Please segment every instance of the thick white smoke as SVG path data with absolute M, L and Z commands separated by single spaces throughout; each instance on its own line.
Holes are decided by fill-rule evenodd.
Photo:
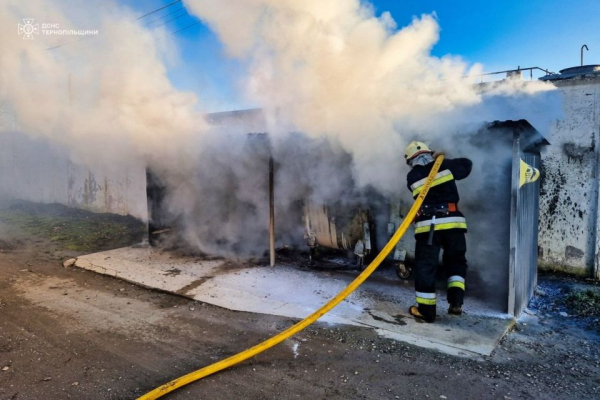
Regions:
M 498 119 L 523 118 L 538 113 L 526 105 L 535 94 L 553 89 L 551 85 L 539 82 L 530 86 L 508 82 L 485 94 L 465 76 L 481 73 L 481 65 L 470 67 L 458 57 L 448 56 L 440 58 L 431 55 L 432 47 L 438 42 L 440 29 L 434 14 L 415 17 L 411 24 L 400 29 L 387 11 L 376 17 L 370 4 L 359 0 L 225 0 L 217 2 L 200 0 L 185 0 L 186 6 L 216 32 L 230 55 L 249 62 L 251 66 L 246 84 L 247 95 L 266 110 L 272 135 L 297 129 L 313 137 L 325 136 L 339 141 L 344 150 L 353 155 L 355 176 L 359 185 L 373 185 L 383 191 L 399 192 L 403 184 L 396 174 L 389 171 L 403 171 L 403 148 L 414 136 L 430 142 L 466 124 Z M 501 104 L 491 98 L 509 99 Z
M 181 156 L 186 147 L 181 145 L 203 127 L 204 123 L 194 94 L 177 91 L 168 79 L 166 61 L 173 56 L 171 39 L 163 29 L 149 30 L 142 26 L 131 11 L 112 2 L 94 0 L 83 3 L 70 0 L 3 0 L 0 7 L 0 100 L 14 114 L 19 130 L 34 136 L 41 136 L 70 147 L 74 157 L 85 163 L 104 166 L 115 164 L 121 167 L 126 161 L 161 152 L 161 157 Z M 98 30 L 98 36 L 60 36 L 34 35 L 33 40 L 23 40 L 17 33 L 17 23 L 24 23 L 22 18 L 34 18 L 33 24 L 57 24 L 62 29 Z

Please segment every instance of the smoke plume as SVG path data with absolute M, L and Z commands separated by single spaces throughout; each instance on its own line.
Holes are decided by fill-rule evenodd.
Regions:
M 69 0 L 34 0 L 30 1 L 6 0 L 0 6 L 0 100 L 14 114 L 19 130 L 35 137 L 44 137 L 70 148 L 74 158 L 97 166 L 116 165 L 160 152 L 162 157 L 181 156 L 186 147 L 180 145 L 201 129 L 204 123 L 194 94 L 177 91 L 167 77 L 167 60 L 173 57 L 171 39 L 163 29 L 148 30 L 135 20 L 137 16 L 125 7 L 119 7 L 115 3 L 95 0 L 82 3 Z M 36 36 L 31 40 L 24 40 L 17 35 L 17 23 L 23 23 L 23 18 L 34 18 L 33 24 L 57 24 L 62 29 L 98 30 L 98 36 Z
M 481 65 L 468 66 L 462 59 L 450 55 L 439 58 L 431 55 L 431 50 L 438 40 L 440 29 L 434 14 L 415 17 L 410 25 L 399 28 L 388 12 L 376 16 L 370 4 L 357 0 L 318 1 L 272 0 L 226 0 L 218 2 L 186 0 L 185 5 L 217 33 L 230 56 L 246 61 L 251 65 L 246 82 L 246 94 L 266 111 L 270 134 L 279 136 L 293 130 L 301 131 L 312 137 L 325 137 L 339 142 L 344 150 L 353 156 L 355 178 L 359 186 L 372 185 L 383 191 L 399 192 L 404 184 L 393 171 L 405 172 L 402 154 L 407 141 L 416 137 L 431 141 L 467 124 L 479 124 L 484 120 L 511 119 L 518 113 L 522 119 L 537 113 L 526 105 L 536 95 L 552 89 L 551 85 L 538 82 L 526 86 L 521 83 L 508 82 L 485 93 L 464 76 L 482 73 Z M 497 98 L 509 99 L 502 104 Z

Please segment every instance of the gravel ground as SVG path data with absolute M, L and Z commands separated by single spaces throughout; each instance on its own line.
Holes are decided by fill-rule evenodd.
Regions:
M 286 328 L 295 321 L 286 318 L 235 312 L 142 288 L 83 270 L 62 268 L 60 261 L 77 253 L 64 247 L 64 242 L 48 239 L 0 222 L 0 399 L 132 399 L 166 381 L 240 351 Z M 538 295 L 522 319 L 491 356 L 482 361 L 454 357 L 379 337 L 369 329 L 318 324 L 253 359 L 175 392 L 168 399 L 461 399 L 600 399 L 600 335 L 597 316 L 573 317 L 576 313 L 564 299 L 575 290 L 598 290 L 596 283 L 555 276 L 541 276 Z

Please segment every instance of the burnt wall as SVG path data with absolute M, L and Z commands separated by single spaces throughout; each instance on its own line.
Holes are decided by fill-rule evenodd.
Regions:
M 539 240 L 539 253 L 540 269 L 556 269 L 580 275 L 590 276 L 597 261 L 598 171 L 598 141 L 600 125 L 600 78 L 559 81 L 555 84 L 562 93 L 564 116 L 552 128 L 550 138 L 552 145 L 545 148 L 542 154 L 542 165 Z

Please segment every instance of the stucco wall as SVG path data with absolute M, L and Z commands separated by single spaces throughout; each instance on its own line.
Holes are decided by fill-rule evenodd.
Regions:
M 598 141 L 600 125 L 600 77 L 592 78 L 587 77 L 552 82 L 562 91 L 564 116 L 551 130 L 550 135 L 551 146 L 546 147 L 542 155 L 543 164 L 542 168 L 539 243 L 540 268 L 545 269 L 558 269 L 577 274 L 589 276 L 593 273 L 597 259 L 597 251 L 598 177 Z
M 132 216 L 147 221 L 146 180 L 145 167 L 141 164 L 130 163 L 129 167 L 125 168 L 113 166 L 99 167 L 90 167 L 73 161 L 67 149 L 44 139 L 33 139 L 23 134 L 14 131 L 14 123 L 5 110 L 0 116 L 0 199 L 18 199 L 46 203 L 58 203 L 95 212 L 105 212 Z

